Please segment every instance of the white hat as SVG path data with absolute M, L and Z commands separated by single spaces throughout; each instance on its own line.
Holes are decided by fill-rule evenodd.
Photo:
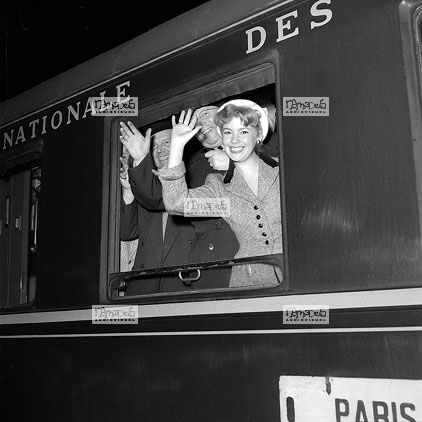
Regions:
M 252 101 L 245 99 L 235 99 L 227 102 L 222 105 L 218 110 L 219 113 L 225 107 L 230 104 L 237 106 L 245 107 L 249 107 L 259 112 L 261 117 L 260 116 L 260 120 L 262 131 L 263 140 L 265 139 L 268 133 L 269 127 L 268 115 L 266 111 L 256 103 Z M 220 133 L 219 127 L 218 130 Z

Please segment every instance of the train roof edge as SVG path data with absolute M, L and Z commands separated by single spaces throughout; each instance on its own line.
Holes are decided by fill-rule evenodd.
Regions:
M 92 88 L 132 70 L 140 65 L 212 34 L 218 31 L 274 6 L 297 2 L 297 0 L 243 0 L 241 9 L 237 3 L 220 0 L 211 0 L 152 29 L 120 45 L 51 78 L 18 95 L 0 103 L 0 127 L 4 126 L 31 114 L 39 109 L 53 105 L 57 102 L 76 95 L 80 92 Z M 157 46 L 157 39 L 160 40 Z

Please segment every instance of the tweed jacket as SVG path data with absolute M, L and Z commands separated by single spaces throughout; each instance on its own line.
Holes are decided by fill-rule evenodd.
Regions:
M 230 213 L 222 216 L 231 227 L 237 238 L 240 246 L 234 258 L 282 253 L 282 230 L 281 225 L 279 173 L 279 168 L 271 166 L 259 159 L 258 196 L 253 193 L 239 171 L 234 169 L 233 176 L 229 183 L 224 183 L 224 176 L 220 174 L 209 174 L 204 185 L 194 189 L 188 189 L 184 178 L 185 170 L 184 163 L 170 169 L 163 169 L 158 172 L 163 188 L 163 198 L 168 213 L 176 215 L 183 215 L 186 200 L 201 198 L 228 198 L 230 205 Z M 272 266 L 261 264 L 233 266 L 230 286 L 258 286 L 278 284 L 281 280 L 281 275 Z

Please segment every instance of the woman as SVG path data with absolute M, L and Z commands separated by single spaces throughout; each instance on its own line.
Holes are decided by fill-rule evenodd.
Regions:
M 185 167 L 182 160 L 184 148 L 187 142 L 200 130 L 200 126 L 195 127 L 196 119 L 191 110 L 186 113 L 182 111 L 178 124 L 172 116 L 173 132 L 168 167 L 157 172 L 163 186 L 163 197 L 166 208 L 170 214 L 184 215 L 185 205 L 193 200 L 219 199 L 228 198 L 230 205 L 230 212 L 222 215 L 238 238 L 240 247 L 235 258 L 282 253 L 282 238 L 280 204 L 280 192 L 278 163 L 271 158 L 260 155 L 257 150 L 268 132 L 268 118 L 263 109 L 254 102 L 240 99 L 227 102 L 218 110 L 215 120 L 222 137 L 223 147 L 230 160 L 229 169 L 224 176 L 220 174 L 209 174 L 204 185 L 194 189 L 188 189 L 185 180 Z M 281 274 L 271 266 L 262 264 L 244 264 L 233 267 L 230 283 L 230 287 L 275 285 L 281 282 Z

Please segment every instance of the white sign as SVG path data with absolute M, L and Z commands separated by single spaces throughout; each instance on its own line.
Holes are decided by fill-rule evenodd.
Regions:
M 422 380 L 355 378 L 299 376 L 281 376 L 279 382 L 281 422 L 422 422 Z

